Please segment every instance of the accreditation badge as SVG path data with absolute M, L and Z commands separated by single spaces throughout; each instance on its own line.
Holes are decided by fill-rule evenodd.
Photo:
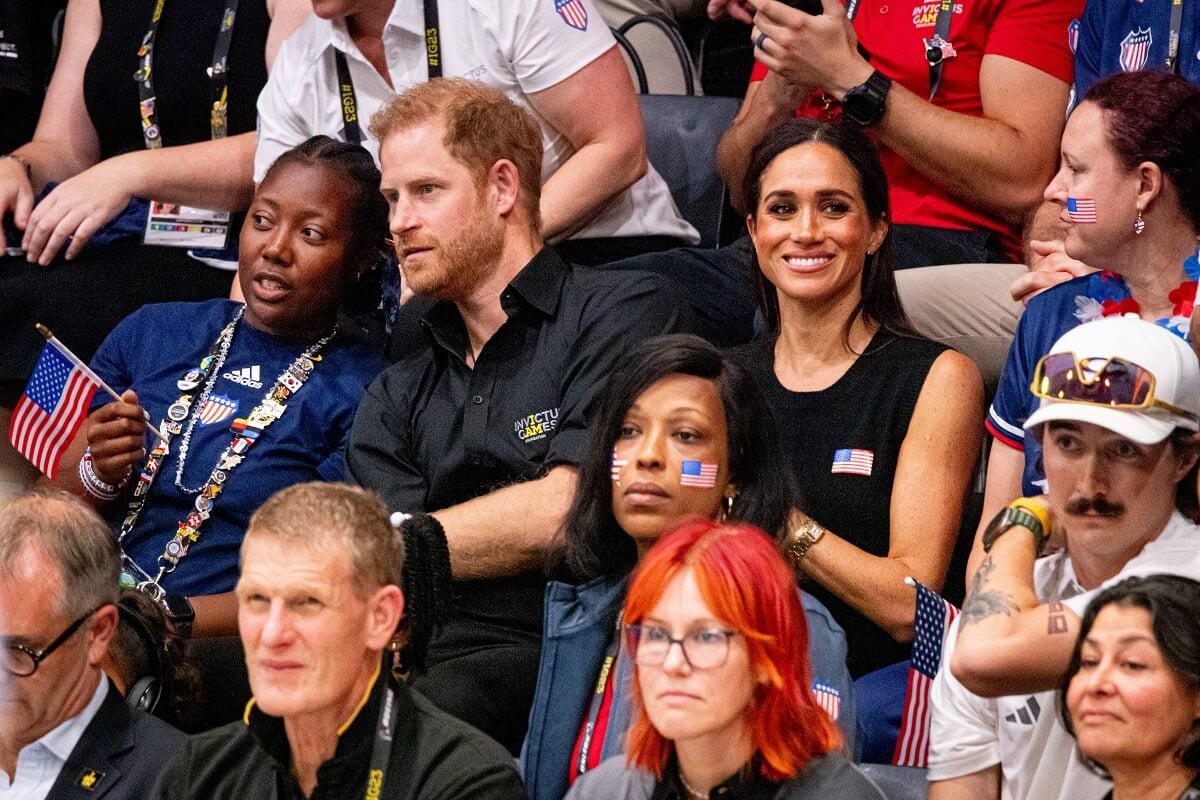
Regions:
M 230 212 L 220 211 L 152 201 L 143 241 L 147 245 L 193 248 L 214 249 L 220 250 L 225 248 L 230 226 Z

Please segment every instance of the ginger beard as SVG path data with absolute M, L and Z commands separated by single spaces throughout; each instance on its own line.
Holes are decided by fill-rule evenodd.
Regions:
M 504 242 L 504 221 L 492 218 L 485 213 L 482 187 L 471 215 L 461 228 L 458 236 L 447 242 L 434 235 L 397 236 L 395 244 L 401 271 L 405 281 L 415 294 L 426 295 L 439 299 L 458 300 L 466 298 L 484 282 L 500 258 Z M 401 254 L 409 248 L 430 248 L 414 258 L 406 258 Z

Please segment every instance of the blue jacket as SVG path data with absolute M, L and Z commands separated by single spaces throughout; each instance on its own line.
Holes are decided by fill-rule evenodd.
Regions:
M 602 664 L 627 591 L 627 576 L 605 576 L 579 586 L 552 581 L 546 588 L 542 647 L 533 705 L 521 757 L 521 771 L 531 800 L 561 800 L 568 790 L 569 764 Z M 805 610 L 809 637 L 809 656 L 815 683 L 837 694 L 840 701 L 839 721 L 849 750 L 853 754 L 856 732 L 856 708 L 853 684 L 846 666 L 847 647 L 844 631 L 820 602 L 801 590 L 800 596 Z M 624 736 L 629 727 L 632 664 L 623 648 L 617 660 L 613 702 L 602 748 L 601 760 L 624 752 Z

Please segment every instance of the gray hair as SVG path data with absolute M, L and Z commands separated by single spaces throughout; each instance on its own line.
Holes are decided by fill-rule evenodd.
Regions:
M 349 554 L 353 589 L 359 597 L 364 599 L 377 589 L 389 585 L 401 586 L 405 554 L 402 535 L 391 526 L 386 505 L 377 493 L 346 484 L 311 482 L 290 486 L 271 496 L 251 517 L 240 555 L 244 559 L 246 543 L 253 536 L 272 535 L 294 543 L 324 551 L 333 550 Z
M 56 610 L 65 617 L 75 618 L 106 604 L 115 603 L 119 597 L 120 553 L 111 529 L 100 516 L 80 499 L 63 491 L 34 489 L 0 503 L 0 580 L 46 579 L 46 576 L 28 576 L 23 567 L 24 557 L 32 551 L 41 555 L 58 567 L 61 584 Z

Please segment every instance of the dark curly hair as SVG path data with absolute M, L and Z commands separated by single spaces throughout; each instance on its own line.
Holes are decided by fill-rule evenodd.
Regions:
M 1065 727 L 1074 737 L 1075 733 L 1066 700 L 1068 687 L 1080 669 L 1082 647 L 1100 612 L 1109 605 L 1145 609 L 1150 615 L 1153 634 L 1167 666 L 1195 692 L 1200 692 L 1200 628 L 1195 624 L 1200 615 L 1200 583 L 1180 576 L 1160 574 L 1126 579 L 1098 593 L 1088 605 L 1083 615 L 1079 633 L 1068 668 L 1062 679 L 1058 711 Z M 1200 718 L 1193 720 L 1191 728 L 1176 752 L 1176 756 L 1183 765 L 1194 770 L 1200 770 Z M 1080 758 L 1091 770 L 1104 777 L 1109 777 L 1103 765 L 1080 752 Z

